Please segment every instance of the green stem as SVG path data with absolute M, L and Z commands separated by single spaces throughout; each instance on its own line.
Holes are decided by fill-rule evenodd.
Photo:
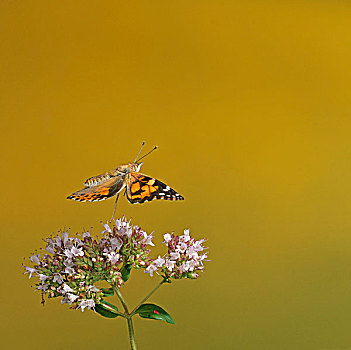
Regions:
M 117 287 L 113 286 L 112 287 L 113 289 L 120 300 L 125 311 L 125 314 L 128 315 L 129 315 L 129 313 L 127 305 L 122 295 L 118 289 Z
M 134 315 L 136 310 L 147 300 L 151 297 L 152 293 L 153 295 L 161 285 L 167 281 L 164 278 L 147 296 L 130 312 L 130 316 L 132 316 Z
M 113 289 L 120 300 L 125 311 L 125 318 L 127 319 L 129 335 L 131 349 L 133 350 L 137 350 L 135 339 L 133 323 L 131 317 L 132 317 L 129 313 L 127 305 L 121 293 L 117 287 L 116 286 L 112 286 Z
M 134 329 L 132 320 L 131 316 L 127 318 L 128 326 L 129 336 L 131 349 L 133 350 L 137 350 L 135 339 L 134 333 Z

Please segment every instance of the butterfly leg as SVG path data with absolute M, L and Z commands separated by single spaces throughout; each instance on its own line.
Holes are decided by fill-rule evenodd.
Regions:
M 116 197 L 116 199 L 113 213 L 112 218 L 113 220 L 114 218 L 115 213 L 116 211 L 117 203 L 119 196 L 119 192 Z

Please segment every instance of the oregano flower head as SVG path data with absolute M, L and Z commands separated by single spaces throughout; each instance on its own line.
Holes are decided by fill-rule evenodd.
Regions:
M 206 248 L 202 246 L 206 239 L 196 240 L 190 236 L 189 229 L 185 229 L 183 235 L 179 236 L 167 233 L 164 236 L 164 243 L 168 248 L 168 253 L 162 257 L 160 256 L 149 264 L 145 272 L 149 273 L 152 276 L 154 272 L 161 274 L 167 278 L 179 279 L 184 278 L 189 278 L 194 279 L 199 277 L 199 272 L 203 271 L 204 267 L 203 262 L 207 257 L 207 252 L 203 252 Z
M 182 235 L 165 233 L 163 242 L 167 248 L 167 252 L 162 256 L 155 258 L 150 257 L 153 235 L 147 233 L 123 217 L 103 224 L 104 229 L 101 233 L 101 237 L 92 237 L 91 232 L 84 231 L 80 234 L 70 235 L 68 231 L 63 231 L 44 240 L 46 246 L 30 256 L 31 266 L 24 266 L 25 272 L 29 274 L 29 278 L 37 276 L 38 280 L 34 287 L 42 294 L 42 304 L 45 296 L 51 298 L 61 298 L 61 303 L 68 303 L 72 309 L 81 310 L 91 309 L 102 316 L 109 318 L 124 317 L 128 322 L 130 340 L 132 349 L 136 348 L 131 318 L 136 314 L 143 318 L 161 320 L 174 324 L 172 317 L 160 306 L 145 302 L 160 286 L 174 279 L 196 279 L 204 269 L 204 263 L 207 259 L 207 249 L 203 246 L 205 239 L 197 240 L 190 236 L 189 230 L 184 230 Z M 120 290 L 130 277 L 130 273 L 133 268 L 142 269 L 152 277 L 161 276 L 162 281 L 130 312 Z M 117 306 L 106 301 L 105 297 L 111 297 L 116 294 L 123 306 L 124 312 L 120 311 Z M 110 284 L 111 288 L 101 288 L 101 282 Z
M 100 302 L 103 296 L 103 290 L 95 286 L 96 282 L 105 281 L 119 289 L 124 282 L 121 271 L 122 267 L 130 263 L 132 267 L 137 268 L 145 266 L 149 262 L 147 245 L 152 245 L 152 234 L 148 235 L 137 226 L 131 226 L 129 221 L 124 218 L 116 220 L 109 224 L 104 224 L 104 235 L 101 239 L 93 238 L 88 231 L 74 237 L 69 237 L 69 233 L 65 231 L 44 240 L 47 244 L 45 248 L 41 253 L 32 255 L 30 259 L 34 266 L 24 266 L 30 278 L 34 275 L 40 278 L 35 288 L 50 298 L 62 297 L 61 302 L 70 304 L 72 309 L 89 309 L 94 308 L 95 304 Z

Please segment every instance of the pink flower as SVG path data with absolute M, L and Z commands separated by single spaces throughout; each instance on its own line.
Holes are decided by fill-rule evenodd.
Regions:
M 84 311 L 85 308 L 91 309 L 95 307 L 95 303 L 93 299 L 85 299 L 80 302 L 79 306 L 81 309 L 83 313 Z
M 47 244 L 46 248 L 45 248 L 47 252 L 54 255 L 55 253 L 55 251 L 52 246 L 48 245 Z
M 155 266 L 159 268 L 163 266 L 165 262 L 165 259 L 159 256 L 158 257 L 153 263 Z
M 144 237 L 145 237 L 143 241 L 143 243 L 149 245 L 154 246 L 154 243 L 152 241 L 153 237 L 153 233 L 152 233 L 149 235 L 147 235 L 144 231 L 143 233 Z
M 38 255 L 33 254 L 30 259 L 32 263 L 33 262 L 35 264 L 39 264 L 40 262 Z
M 171 260 L 167 260 L 165 264 L 165 267 L 170 271 L 172 271 L 176 262 Z
M 149 273 L 151 277 L 152 275 L 153 277 L 153 273 L 158 269 L 155 265 L 151 264 L 145 269 L 145 273 Z
M 25 266 L 26 272 L 24 273 L 29 273 L 29 279 L 32 278 L 33 273 L 37 272 L 37 271 L 36 269 L 31 267 Z
M 105 230 L 101 232 L 103 233 L 107 233 L 106 232 L 112 233 L 112 231 L 109 225 L 107 224 L 102 225 L 105 227 Z
M 164 243 L 166 243 L 166 245 L 172 240 L 172 236 L 168 233 L 167 233 L 163 235 L 164 239 Z

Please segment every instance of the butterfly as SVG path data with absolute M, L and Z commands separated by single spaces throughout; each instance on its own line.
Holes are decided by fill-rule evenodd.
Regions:
M 156 199 L 175 200 L 183 200 L 184 198 L 173 189 L 164 183 L 156 179 L 143 174 L 138 171 L 143 163 L 139 161 L 158 147 L 156 147 L 138 160 L 131 163 L 121 165 L 114 169 L 103 174 L 92 177 L 86 180 L 84 184 L 86 187 L 72 194 L 66 198 L 81 202 L 92 201 L 90 202 L 106 200 L 116 195 L 119 196 L 120 192 L 124 189 L 127 198 L 130 203 L 142 203 Z M 139 156 L 141 149 L 140 150 L 137 157 Z

